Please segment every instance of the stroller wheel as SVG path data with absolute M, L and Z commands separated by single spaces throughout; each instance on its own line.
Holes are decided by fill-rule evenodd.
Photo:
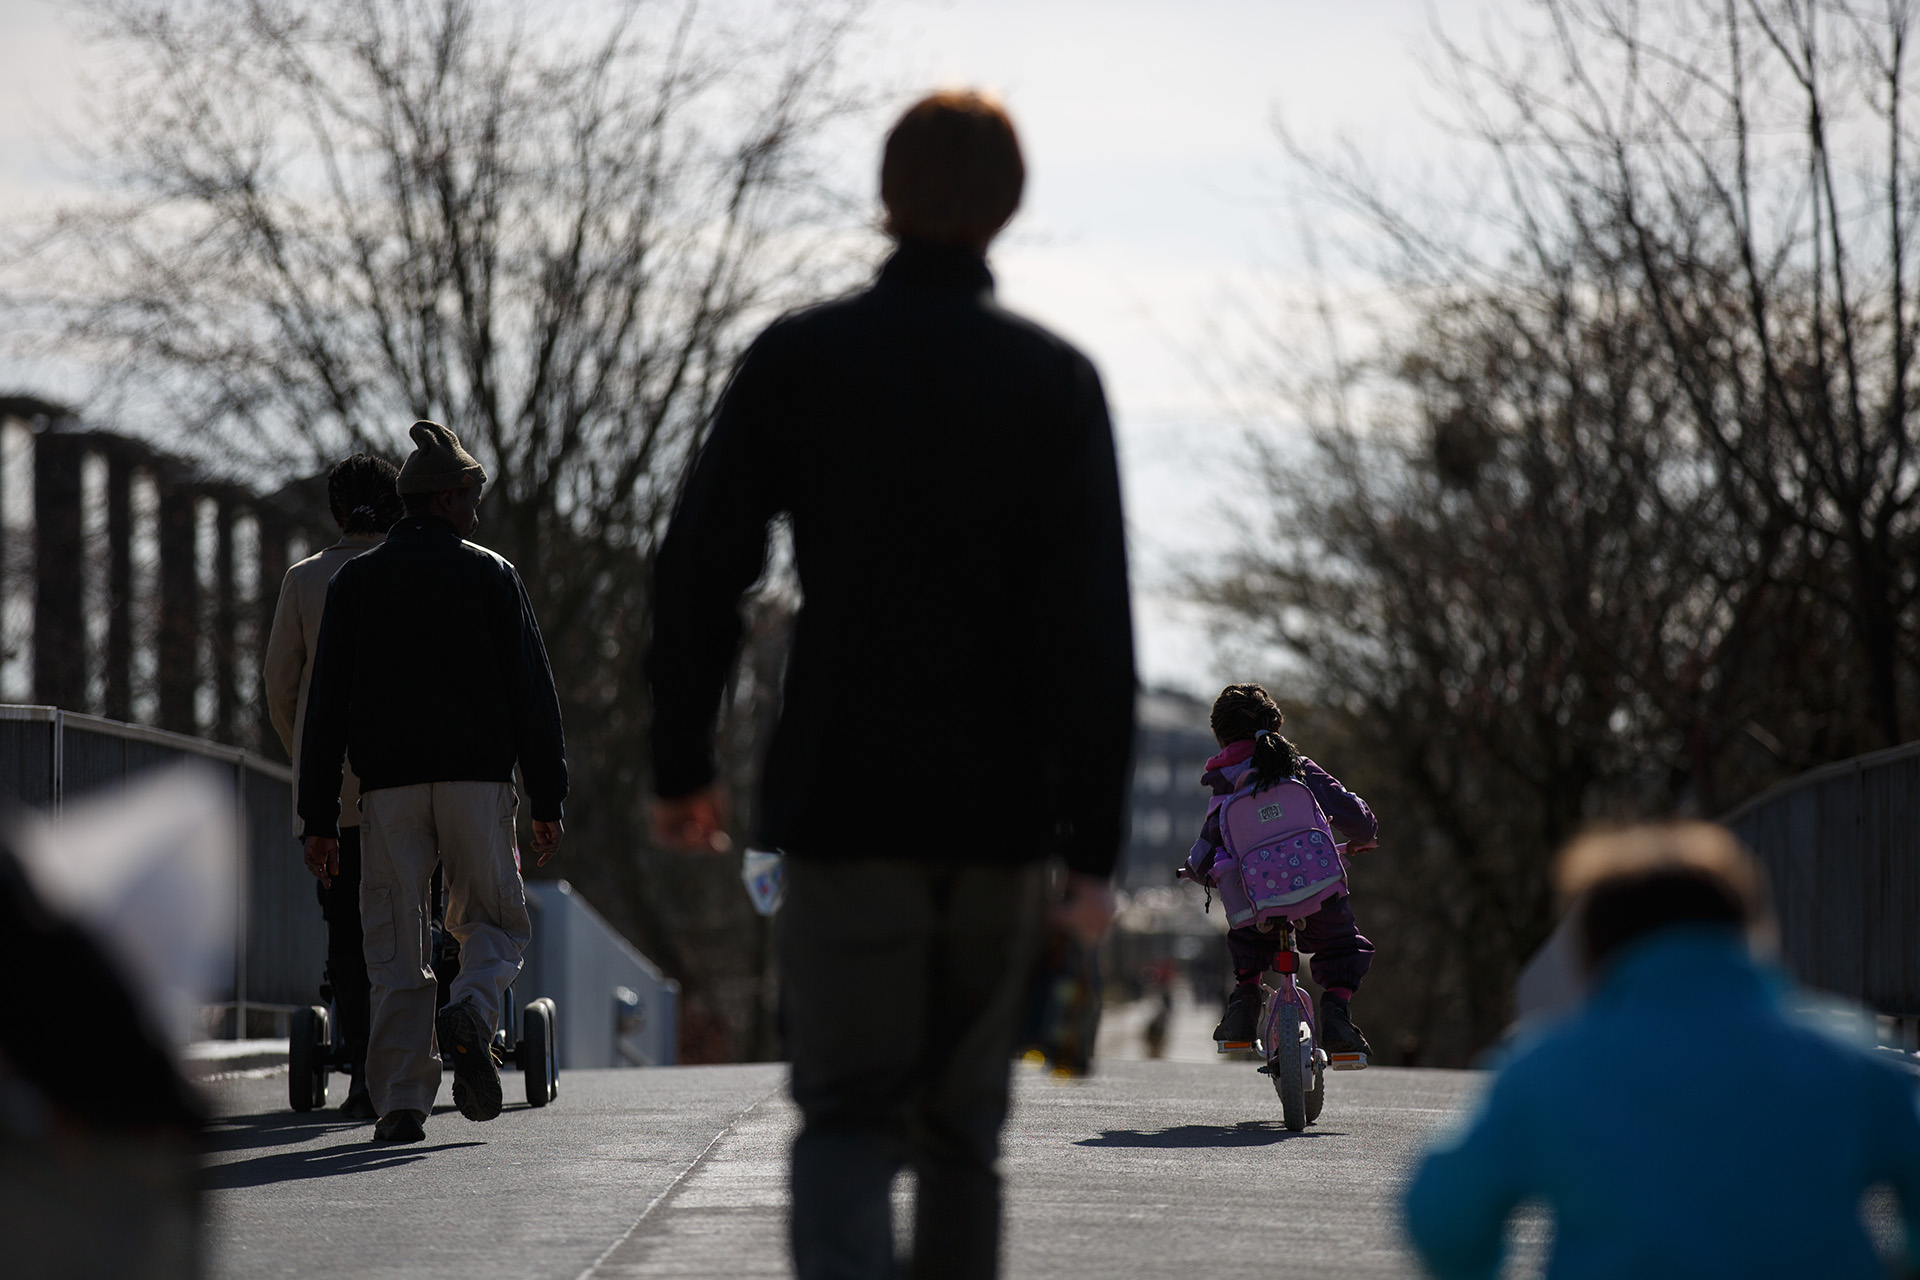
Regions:
M 557 1096 L 557 1062 L 556 1030 L 553 1002 L 542 997 L 526 1005 L 523 1012 L 524 1035 L 519 1048 L 519 1060 L 524 1075 L 527 1103 L 533 1107 L 544 1107 Z
M 290 1021 L 289 1052 L 289 1102 L 295 1112 L 305 1112 L 325 1107 L 327 1098 L 327 1069 L 325 1064 L 331 1040 L 329 1011 L 323 1006 L 311 1005 L 293 1010 Z

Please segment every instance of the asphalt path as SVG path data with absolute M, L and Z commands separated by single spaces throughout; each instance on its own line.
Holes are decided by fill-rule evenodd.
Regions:
M 287 1110 L 285 1072 L 215 1080 L 209 1180 L 213 1271 L 219 1277 L 552 1277 L 557 1280 L 790 1274 L 785 1252 L 786 1152 L 797 1123 L 779 1065 L 563 1073 L 559 1099 L 541 1111 L 514 1104 L 489 1124 L 468 1123 L 441 1098 L 420 1145 L 372 1145 L 371 1126 Z M 1093 1079 L 1062 1083 L 1022 1067 L 1004 1151 L 1009 1203 L 1004 1274 L 1015 1279 L 1122 1276 L 1417 1277 L 1399 1234 L 1396 1205 L 1410 1159 L 1473 1095 L 1476 1073 L 1382 1068 L 1330 1076 L 1325 1114 L 1302 1135 L 1286 1133 L 1270 1083 L 1247 1063 L 1107 1060 Z M 1537 1228 L 1523 1224 L 1524 1253 L 1538 1256 Z

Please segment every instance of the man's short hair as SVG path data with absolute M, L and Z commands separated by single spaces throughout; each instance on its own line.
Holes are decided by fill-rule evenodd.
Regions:
M 1688 821 L 1633 826 L 1588 834 L 1575 840 L 1560 857 L 1555 876 L 1561 897 L 1577 914 L 1576 922 L 1588 970 L 1597 972 L 1630 945 L 1661 930 L 1681 925 L 1719 926 L 1749 934 L 1766 933 L 1769 923 L 1764 886 L 1757 866 L 1728 829 L 1708 822 Z
M 1024 182 L 1024 163 L 1012 122 L 1001 105 L 986 94 L 968 90 L 950 90 L 931 94 L 907 110 L 887 136 L 881 171 L 881 197 L 887 211 L 887 229 L 894 238 L 983 248 L 1012 216 L 1019 204 Z
M 328 502 L 332 516 L 346 534 L 384 532 L 402 518 L 403 510 L 396 488 L 398 470 L 392 463 L 375 455 L 355 453 L 333 465 L 327 473 Z

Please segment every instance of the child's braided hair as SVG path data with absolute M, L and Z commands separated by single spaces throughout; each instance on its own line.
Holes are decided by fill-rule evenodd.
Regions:
M 1256 743 L 1251 768 L 1257 790 L 1298 776 L 1303 758 L 1295 746 L 1278 732 L 1285 719 L 1276 702 L 1260 684 L 1248 682 L 1230 685 L 1219 694 L 1212 707 L 1210 725 L 1219 744 L 1224 747 L 1234 742 L 1252 740 Z
M 406 515 L 397 491 L 397 469 L 385 459 L 365 453 L 356 453 L 334 464 L 327 474 L 329 506 L 331 513 L 344 532 L 350 534 L 383 533 Z

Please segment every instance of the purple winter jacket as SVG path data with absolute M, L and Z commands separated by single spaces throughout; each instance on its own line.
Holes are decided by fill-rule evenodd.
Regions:
M 1378 821 L 1365 802 L 1310 759 L 1302 755 L 1299 779 L 1309 788 L 1333 829 L 1351 843 L 1370 841 L 1378 834 Z M 1252 741 L 1234 742 L 1207 761 L 1201 782 L 1210 788 L 1216 800 L 1235 793 L 1245 782 L 1255 745 Z M 1187 857 L 1188 872 L 1206 883 L 1215 858 L 1224 848 L 1219 826 L 1219 804 L 1210 804 L 1201 832 Z

